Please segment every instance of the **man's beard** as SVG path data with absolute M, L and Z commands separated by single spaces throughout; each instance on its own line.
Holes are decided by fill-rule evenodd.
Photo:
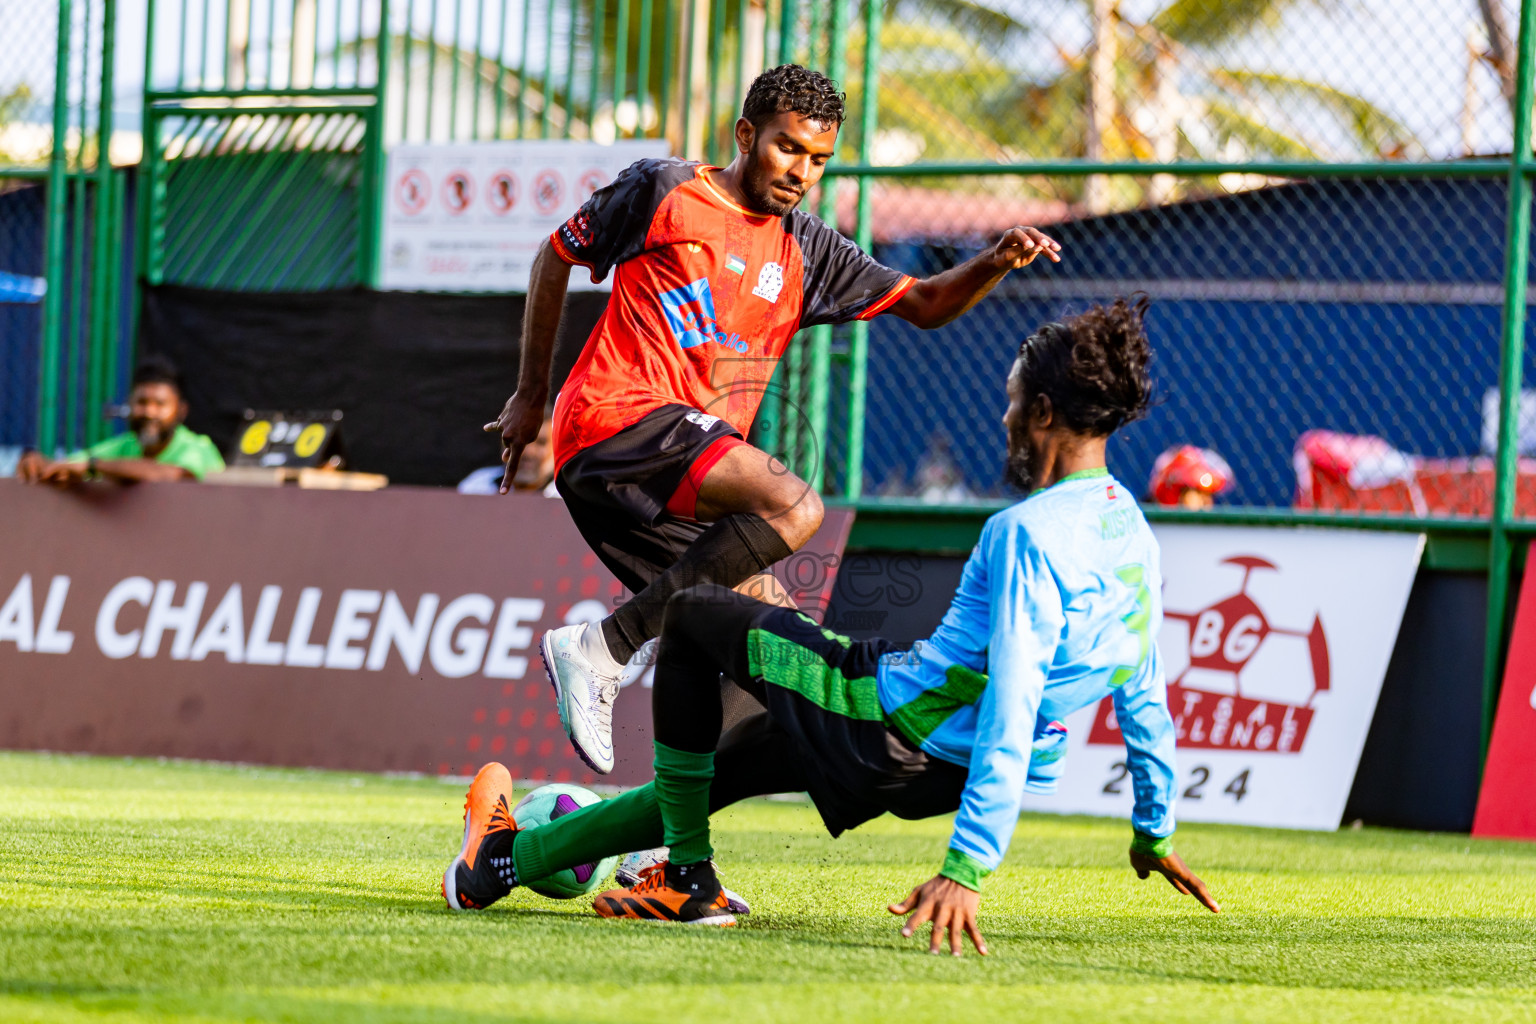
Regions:
M 130 430 L 135 434 L 142 449 L 148 450 L 164 444 L 175 429 L 155 420 L 134 418 L 129 421 Z
M 776 197 L 772 190 L 773 181 L 758 173 L 754 162 L 748 164 L 742 177 L 742 189 L 749 201 L 749 205 L 757 211 L 774 216 L 785 216 L 799 205 L 801 196 L 791 202 L 786 202 Z
M 1036 486 L 1037 478 L 1037 466 L 1033 453 L 1027 444 L 1010 439 L 1010 446 L 1005 467 L 1005 482 L 1025 495 L 1032 493 Z

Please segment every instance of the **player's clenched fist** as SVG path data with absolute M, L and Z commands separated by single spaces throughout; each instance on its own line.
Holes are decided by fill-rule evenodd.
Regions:
M 1053 262 L 1060 262 L 1060 244 L 1036 228 L 1019 226 L 1008 229 L 993 249 L 994 259 L 999 266 L 1008 269 L 1017 269 L 1028 265 L 1038 256 L 1043 254 Z
M 950 953 L 955 956 L 962 955 L 963 935 L 968 935 L 980 954 L 986 955 L 988 951 L 977 922 L 980 894 L 944 876 L 937 876 L 913 890 L 905 900 L 888 906 L 889 912 L 900 916 L 911 915 L 902 927 L 901 934 L 909 938 L 924 922 L 932 922 L 930 953 L 940 954 L 942 935 L 948 930 Z

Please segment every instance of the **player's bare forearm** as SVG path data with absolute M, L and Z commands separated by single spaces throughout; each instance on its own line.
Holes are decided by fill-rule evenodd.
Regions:
M 570 266 L 557 256 L 551 243 L 546 239 L 534 260 L 522 324 L 518 386 L 497 418 L 483 426 L 485 432 L 499 434 L 503 447 L 502 458 L 506 468 L 498 491 L 509 494 L 523 449 L 538 436 L 548 398 L 550 365 L 569 280 Z
M 518 392 L 538 401 L 541 406 L 548 397 L 549 375 L 555 339 L 559 329 L 571 267 L 557 256 L 551 243 L 546 239 L 539 250 L 530 273 L 530 283 L 521 330 Z
M 123 483 L 152 482 L 174 482 L 192 479 L 192 474 L 182 467 L 158 462 L 150 459 L 118 459 L 114 460 L 98 460 L 95 464 L 95 471 L 100 477 Z
M 947 324 L 972 308 L 996 286 L 1009 271 L 1026 266 L 1042 253 L 1054 262 L 1060 262 L 1060 244 L 1037 229 L 1028 227 L 1014 227 L 1004 234 L 997 244 L 956 267 L 917 282 L 891 308 L 891 312 L 923 329 L 932 329 Z

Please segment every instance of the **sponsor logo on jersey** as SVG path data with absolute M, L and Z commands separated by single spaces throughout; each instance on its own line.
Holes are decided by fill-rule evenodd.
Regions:
M 728 254 L 725 263 L 725 269 L 737 275 L 744 275 L 746 268 L 746 261 L 742 258 L 734 254 Z
M 703 430 L 707 431 L 720 421 L 718 417 L 701 412 L 695 411 L 685 415 L 685 420 L 698 426 Z
M 700 278 L 684 286 L 661 294 L 659 298 L 670 329 L 680 348 L 688 349 L 711 342 L 741 353 L 748 351 L 748 346 L 738 333 L 729 333 L 721 329 L 716 319 L 715 308 L 708 278 Z
M 570 240 L 575 242 L 579 247 L 586 247 L 591 245 L 593 240 L 593 233 L 590 221 L 585 211 L 580 209 L 565 223 L 565 229 Z
M 760 297 L 771 303 L 776 303 L 784 284 L 783 268 L 776 262 L 767 262 L 762 268 L 759 274 L 757 283 L 753 290 L 753 295 Z

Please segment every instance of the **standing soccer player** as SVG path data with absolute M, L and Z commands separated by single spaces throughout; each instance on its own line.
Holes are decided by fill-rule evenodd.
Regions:
M 572 265 L 586 266 L 595 282 L 615 273 L 613 295 L 555 403 L 556 486 L 588 545 L 635 596 L 593 629 L 583 623 L 552 630 L 540 642 L 564 727 L 580 757 L 599 774 L 613 769 L 611 717 L 623 665 L 658 632 L 667 600 L 681 589 L 707 582 L 772 594 L 769 581 L 748 581 L 810 540 L 822 521 L 817 493 L 770 455 L 743 441 L 779 359 L 797 330 L 893 313 L 922 328 L 941 327 L 974 305 L 1007 274 L 1043 253 L 1057 261 L 1059 245 L 1034 228 L 1013 227 L 991 248 L 956 268 L 920 281 L 883 266 L 797 205 L 822 176 L 844 117 L 843 97 L 827 77 L 792 64 L 767 70 L 752 83 L 734 132 L 739 154 L 726 169 L 676 160 L 641 160 L 593 195 L 541 248 L 532 269 L 523 325 L 518 387 L 497 419 L 484 428 L 502 437 L 506 493 L 525 445 L 536 438 L 547 397 L 552 349 Z
M 519 831 L 510 819 L 511 779 L 501 764 L 485 765 L 468 793 L 464 846 L 444 876 L 443 895 L 455 909 L 486 907 L 518 882 L 632 849 L 667 843 L 670 857 L 631 886 L 597 896 L 594 907 L 604 916 L 727 925 L 735 923 L 711 860 L 709 813 L 745 796 L 806 789 L 833 836 L 886 812 L 910 819 L 960 811 L 938 874 L 888 909 L 907 918 L 902 934 L 931 921 L 930 949 L 938 953 L 946 929 L 951 953 L 959 955 L 964 934 L 985 954 L 977 917 L 982 882 L 1006 853 L 1025 790 L 1051 792 L 1061 771 L 1067 733 L 1059 720 L 1110 695 L 1124 739 L 1135 798 L 1130 863 L 1142 879 L 1156 872 L 1216 913 L 1216 900 L 1172 849 L 1175 744 L 1161 659 L 1153 641 L 1162 621 L 1159 548 L 1131 493 L 1104 466 L 1107 437 L 1148 408 L 1150 351 L 1142 324 L 1146 304 L 1120 301 L 1041 328 L 1022 343 L 1006 383 L 1009 474 L 1029 497 L 988 519 L 947 614 L 932 637 L 905 653 L 883 640 L 851 642 L 800 614 L 710 584 L 680 592 L 668 604 L 654 683 L 655 782 L 540 827 Z M 722 723 L 720 673 L 741 681 L 767 706 L 766 729 L 717 753 Z

